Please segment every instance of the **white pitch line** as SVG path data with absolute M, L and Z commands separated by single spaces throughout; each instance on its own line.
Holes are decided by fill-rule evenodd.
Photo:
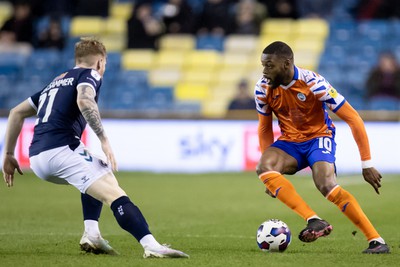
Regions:
M 246 236 L 242 235 L 199 235 L 185 234 L 183 235 L 166 235 L 166 236 L 171 237 L 175 237 L 196 238 L 217 238 L 248 239 L 254 239 L 255 237 Z M 43 233 L 19 232 L 7 232 L 9 233 L 4 232 L 0 232 L 0 235 L 3 236 L 8 235 L 13 236 L 17 235 L 38 236 L 78 236 L 79 238 L 80 234 L 78 233 L 47 233 L 49 232 Z M 124 234 L 108 234 L 113 236 L 118 235 L 116 236 L 121 236 Z

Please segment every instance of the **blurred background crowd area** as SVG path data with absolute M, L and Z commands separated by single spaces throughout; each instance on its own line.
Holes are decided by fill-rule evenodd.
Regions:
M 254 85 L 263 73 L 260 58 L 261 52 L 269 43 L 278 40 L 288 43 L 295 52 L 295 65 L 321 73 L 358 110 L 377 119 L 400 120 L 400 69 L 397 62 L 400 58 L 400 3 L 395 0 L 156 0 L 152 1 L 114 0 L 50 0 L 8 1 L 0 0 L 0 109 L 3 115 L 7 115 L 9 109 L 47 84 L 58 74 L 74 66 L 74 44 L 82 36 L 97 36 L 105 45 L 108 51 L 107 71 L 104 78 L 99 104 L 104 117 L 159 118 L 242 118 L 243 110 L 251 110 L 250 118 L 255 118 L 253 91 Z

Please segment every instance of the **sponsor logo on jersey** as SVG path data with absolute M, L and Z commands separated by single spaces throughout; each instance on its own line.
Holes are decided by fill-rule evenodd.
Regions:
M 306 100 L 306 96 L 302 93 L 298 93 L 297 96 L 298 99 L 303 102 Z
M 98 82 L 101 78 L 101 77 L 99 73 L 95 70 L 91 70 L 91 76 L 97 80 Z
M 338 92 L 332 87 L 331 87 L 328 92 L 329 94 L 332 98 L 336 98 L 338 96 Z

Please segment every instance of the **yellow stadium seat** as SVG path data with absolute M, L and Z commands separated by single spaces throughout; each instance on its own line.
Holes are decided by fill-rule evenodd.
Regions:
M 303 68 L 311 70 L 316 71 L 319 63 L 320 53 L 316 53 L 309 50 L 299 50 L 295 52 L 294 60 L 296 65 Z
M 120 18 L 126 21 L 127 20 L 131 17 L 134 6 L 132 2 L 120 2 L 112 1 L 113 3 L 112 2 L 110 13 L 111 17 L 118 18 Z
M 202 101 L 201 104 L 201 113 L 203 117 L 208 118 L 224 118 L 226 114 L 227 108 L 229 104 L 230 101 L 226 100 L 214 99 L 209 99 L 211 100 Z
M 307 36 L 310 38 L 321 38 L 325 39 L 329 33 L 329 26 L 326 20 L 318 18 L 307 18 L 305 19 L 299 19 L 297 20 L 295 25 L 296 29 L 296 34 L 299 36 Z
M 159 68 L 170 68 L 168 67 L 177 68 L 181 68 L 184 62 L 185 58 L 185 51 L 173 50 L 160 50 L 157 54 L 155 60 L 155 66 Z
M 215 73 L 213 69 L 212 69 L 190 68 L 192 69 L 183 70 L 181 78 L 181 82 L 189 83 L 193 83 L 204 84 L 208 85 L 214 82 Z
M 127 24 L 125 20 L 121 18 L 112 17 L 108 17 L 110 18 L 105 19 L 104 24 L 105 22 L 105 33 L 108 34 L 113 34 L 126 35 L 127 33 Z
M 170 86 L 174 87 L 179 81 L 181 77 L 181 72 L 179 69 L 167 68 L 168 69 L 162 68 L 158 68 L 156 69 L 151 69 L 149 72 L 149 81 L 150 85 L 155 86 Z
M 13 7 L 11 3 L 6 1 L 0 1 L 0 20 L 4 22 L 4 21 L 12 16 L 13 11 Z
M 221 56 L 217 51 L 213 50 L 195 50 L 190 52 L 189 52 L 185 58 L 184 66 L 189 67 L 208 68 L 212 68 L 216 67 L 220 64 L 221 60 Z
M 230 83 L 232 84 L 221 85 L 217 85 L 210 88 L 210 99 L 219 99 L 222 101 L 226 101 L 230 102 L 230 100 L 234 97 L 237 92 L 237 89 L 238 83 Z
M 243 54 L 230 51 L 229 51 L 222 53 L 222 61 L 221 66 L 224 68 L 241 68 L 239 69 L 245 68 L 249 66 L 249 61 L 251 58 L 251 54 Z
M 123 69 L 128 70 L 148 70 L 152 68 L 155 55 L 154 57 L 155 52 L 153 50 L 149 49 L 128 49 L 123 52 L 122 57 L 122 65 Z
M 196 43 L 195 38 L 193 35 L 187 34 L 168 34 L 161 37 L 160 36 L 159 44 L 160 50 L 165 50 L 163 49 L 169 50 L 186 51 L 195 49 L 195 45 Z
M 301 40 L 296 40 L 292 46 L 292 49 L 296 56 L 297 51 L 310 51 L 319 54 L 323 51 L 325 47 L 325 43 L 324 42 L 317 39 L 299 39 Z
M 280 19 L 279 18 L 273 19 L 269 18 L 264 20 L 261 25 L 261 36 L 263 36 L 273 34 L 279 34 L 288 35 L 292 34 L 293 31 L 294 33 L 294 20 L 292 19 L 288 19 L 284 18 Z
M 117 35 L 102 35 L 101 34 L 100 39 L 103 43 L 105 46 L 108 52 L 122 52 L 126 47 L 126 40 L 125 36 Z
M 245 75 L 247 82 L 248 80 L 249 86 L 249 92 L 252 94 L 254 94 L 254 87 L 255 85 L 258 81 L 263 76 L 262 71 L 262 67 L 260 67 L 258 68 L 250 69 Z
M 246 72 L 246 68 L 224 68 L 217 71 L 216 70 L 215 79 L 215 85 L 232 84 L 237 84 L 240 80 L 244 78 Z
M 181 101 L 201 101 L 207 99 L 209 96 L 209 88 L 207 85 L 194 83 L 190 83 L 180 82 L 175 87 L 174 93 L 175 97 L 176 100 Z
M 224 49 L 225 53 L 228 52 L 236 52 L 241 54 L 254 52 L 257 47 L 257 43 L 258 37 L 250 35 L 243 35 L 231 34 L 233 35 L 228 35 L 225 39 L 224 45 Z
M 104 31 L 104 21 L 102 17 L 98 17 L 94 16 L 93 17 L 85 16 L 76 16 L 71 19 L 70 31 L 70 35 L 75 37 L 80 36 L 93 35 L 97 36 L 103 33 Z

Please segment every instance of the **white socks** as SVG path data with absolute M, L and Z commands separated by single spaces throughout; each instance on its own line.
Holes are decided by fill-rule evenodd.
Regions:
M 98 221 L 92 220 L 84 220 L 85 232 L 90 236 L 94 237 L 101 236 L 99 228 Z
M 154 249 L 158 249 L 162 248 L 162 245 L 158 243 L 158 242 L 154 237 L 153 235 L 149 234 L 145 236 L 139 241 L 143 248 L 146 249 L 150 248 Z

